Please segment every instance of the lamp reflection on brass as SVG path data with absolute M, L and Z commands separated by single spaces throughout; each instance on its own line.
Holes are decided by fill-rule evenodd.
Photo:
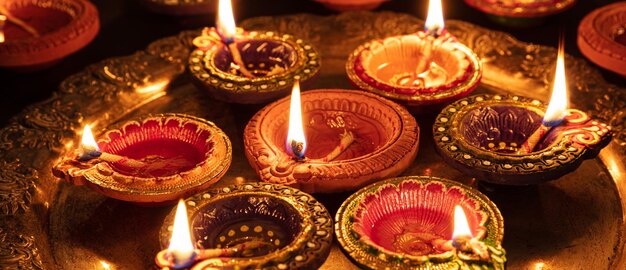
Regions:
M 136 92 L 142 94 L 157 92 L 165 90 L 168 85 L 169 85 L 170 81 L 169 79 L 165 79 L 154 83 L 150 83 L 148 84 L 135 89 Z
M 102 269 L 107 270 L 108 270 L 112 269 L 110 264 L 103 260 L 101 260 L 99 261 L 102 267 Z

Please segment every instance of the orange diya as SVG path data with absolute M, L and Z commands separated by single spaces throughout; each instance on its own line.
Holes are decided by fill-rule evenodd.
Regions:
M 213 184 L 225 174 L 232 160 L 232 148 L 228 137 L 216 126 L 211 122 L 191 116 L 179 114 L 165 114 L 145 117 L 126 122 L 104 133 L 97 143 L 87 125 L 80 145 L 77 149 L 63 157 L 53 169 L 54 175 L 76 185 L 85 185 L 102 194 L 116 199 L 143 204 L 164 204 L 195 193 Z
M 99 21 L 98 12 L 94 5 L 85 0 L 63 0 L 53 1 L 31 0 L 7 0 L 0 2 L 0 67 L 23 71 L 30 71 L 37 70 L 51 66 L 67 56 L 79 50 L 91 42 L 99 31 Z
M 358 91 L 332 89 L 312 90 L 299 94 L 299 87 L 296 83 L 291 97 L 277 101 L 265 107 L 250 120 L 244 131 L 244 140 L 246 157 L 262 181 L 292 186 L 307 192 L 317 192 L 326 193 L 353 190 L 379 179 L 397 175 L 407 168 L 416 156 L 419 142 L 419 128 L 414 118 L 402 106 L 375 95 Z
M 350 55 L 346 65 L 346 71 L 350 80 L 361 89 L 375 93 L 405 105 L 415 112 L 425 112 L 440 108 L 444 104 L 469 94 L 475 89 L 480 81 L 482 73 L 482 67 L 478 58 L 473 52 L 445 30 L 441 4 L 440 0 L 432 0 L 429 5 L 428 17 L 426 21 L 425 30 L 414 34 L 396 36 L 370 41 L 360 46 Z

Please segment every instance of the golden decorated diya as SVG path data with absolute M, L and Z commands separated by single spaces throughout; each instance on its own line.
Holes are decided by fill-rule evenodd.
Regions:
M 322 204 L 308 194 L 293 188 L 266 183 L 250 183 L 209 190 L 186 199 L 182 206 L 187 208 L 184 218 L 179 218 L 181 209 L 169 213 L 160 231 L 160 241 L 162 250 L 155 259 L 158 266 L 175 268 L 186 267 L 195 270 L 208 269 L 316 269 L 327 259 L 332 241 L 332 218 Z
M 505 251 L 501 247 L 504 231 L 503 219 L 497 207 L 486 196 L 470 187 L 450 180 L 424 176 L 408 176 L 381 181 L 359 190 L 343 202 L 335 217 L 335 231 L 339 244 L 358 266 L 369 269 L 504 269 L 506 261 Z
M 505 26 L 516 27 L 526 27 L 535 26 L 541 24 L 547 16 L 562 12 L 573 6 L 577 0 L 464 0 L 468 5 L 487 14 L 490 19 Z
M 266 103 L 287 95 L 295 81 L 305 82 L 319 72 L 320 66 L 320 58 L 313 46 L 291 35 L 283 34 L 271 31 L 245 31 L 240 28 L 236 28 L 229 0 L 221 0 L 217 24 L 218 28 L 205 28 L 200 36 L 194 39 L 193 43 L 196 48 L 189 56 L 189 69 L 196 86 L 207 91 L 213 98 L 231 103 L 253 104 Z
M 626 20 L 626 3 L 622 2 L 618 2 L 597 9 L 587 15 L 581 22 L 578 29 L 577 43 L 581 53 L 594 63 L 604 68 L 626 77 Z
M 0 3 L 0 67 L 21 71 L 34 71 L 49 67 L 71 54 L 81 49 L 92 41 L 99 31 L 99 16 L 96 7 L 87 0 L 64 0 L 52 1 L 30 0 L 7 0 Z
M 246 157 L 262 181 L 292 186 L 307 192 L 329 193 L 354 190 L 377 180 L 398 175 L 407 168 L 416 157 L 419 143 L 419 128 L 415 120 L 404 107 L 373 94 L 351 90 L 326 89 L 305 91 L 300 98 L 299 87 L 295 86 L 291 98 L 285 98 L 268 105 L 257 113 L 248 123 L 244 131 L 244 141 Z
M 226 172 L 232 160 L 232 149 L 230 141 L 224 132 L 213 123 L 200 118 L 182 114 L 163 114 L 143 117 L 119 124 L 98 137 L 97 144 L 88 128 L 85 129 L 82 142 L 79 147 L 62 158 L 53 169 L 54 175 L 76 185 L 85 185 L 97 192 L 112 198 L 147 205 L 168 203 L 193 194 L 208 187 L 220 179 Z
M 578 168 L 583 160 L 593 158 L 609 143 L 612 137 L 611 127 L 592 118 L 580 110 L 568 109 L 567 86 L 565 75 L 564 50 L 561 42 L 559 47 L 552 96 L 549 106 L 545 106 L 542 102 L 519 96 L 495 95 L 478 95 L 465 98 L 451 104 L 442 110 L 435 120 L 433 131 L 436 148 L 446 162 L 466 174 L 481 180 L 498 184 L 515 185 L 535 184 L 556 179 Z
M 443 20 L 440 1 L 431 1 L 428 18 L 426 22 L 426 30 L 407 35 L 395 36 L 370 41 L 360 46 L 351 53 L 346 64 L 346 71 L 350 80 L 359 88 L 388 98 L 404 105 L 415 112 L 426 112 L 440 109 L 445 104 L 469 94 L 478 86 L 482 75 L 482 66 L 476 54 L 443 29 Z

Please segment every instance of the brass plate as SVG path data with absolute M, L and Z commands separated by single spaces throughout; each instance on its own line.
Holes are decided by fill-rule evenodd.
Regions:
M 145 269 L 153 266 L 153 258 L 159 248 L 158 231 L 171 207 L 146 208 L 107 198 L 86 188 L 72 186 L 53 178 L 50 169 L 61 155 L 72 149 L 79 139 L 77 133 L 86 122 L 100 128 L 148 113 L 187 113 L 214 121 L 233 141 L 233 159 L 230 171 L 215 185 L 222 187 L 230 184 L 256 181 L 257 177 L 244 157 L 242 135 L 245 124 L 261 105 L 232 105 L 211 100 L 206 93 L 196 90 L 184 72 L 192 40 L 200 31 L 189 31 L 151 43 L 147 49 L 132 55 L 101 61 L 66 79 L 52 98 L 25 110 L 0 131 L 0 261 L 0 265 L 52 269 L 103 269 L 102 262 L 110 264 L 112 269 Z M 607 84 L 585 61 L 568 57 L 566 61 L 572 105 L 613 125 L 616 132 L 614 140 L 596 159 L 585 161 L 578 170 L 556 181 L 526 188 L 499 188 L 482 191 L 501 209 L 505 223 L 504 247 L 507 251 L 510 269 L 581 269 L 626 269 L 624 254 L 625 233 L 626 185 L 626 89 Z M 352 88 L 345 74 L 344 65 L 348 55 L 359 45 L 371 39 L 414 32 L 422 28 L 423 22 L 412 16 L 389 12 L 377 13 L 363 12 L 324 17 L 309 15 L 252 18 L 241 25 L 247 29 L 267 29 L 295 35 L 312 43 L 320 50 L 324 66 L 313 88 Z M 447 21 L 448 29 L 482 58 L 484 66 L 483 79 L 477 93 L 493 92 L 522 95 L 547 102 L 556 54 L 556 49 L 519 42 L 504 33 L 492 31 L 459 21 Z M 415 162 L 403 175 L 432 175 L 471 184 L 472 180 L 446 165 L 435 152 L 430 129 L 435 115 L 418 117 L 422 132 L 419 154 Z M 323 269 L 357 269 L 335 242 Z M 341 202 L 351 194 L 315 195 L 334 214 Z M 162 81 L 171 82 L 164 89 Z

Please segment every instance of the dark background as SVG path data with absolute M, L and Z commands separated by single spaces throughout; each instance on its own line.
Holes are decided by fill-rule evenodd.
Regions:
M 45 100 L 55 91 L 62 80 L 68 76 L 79 71 L 89 64 L 111 57 L 127 55 L 144 48 L 151 42 L 159 38 L 175 34 L 186 29 L 194 29 L 213 24 L 215 16 L 211 15 L 188 17 L 174 17 L 151 13 L 140 4 L 138 0 L 93 0 L 100 13 L 101 27 L 100 32 L 93 42 L 83 49 L 67 58 L 52 68 L 34 73 L 17 73 L 0 69 L 0 88 L 2 95 L 0 102 L 0 125 L 4 126 L 10 118 L 30 104 Z M 577 28 L 579 23 L 585 15 L 597 8 L 618 1 L 600 0 L 580 0 L 573 8 L 550 18 L 541 26 L 525 29 L 513 29 L 504 27 L 491 22 L 483 13 L 471 8 L 461 0 L 443 0 L 445 18 L 465 21 L 495 30 L 508 32 L 521 41 L 557 47 L 558 33 L 562 30 L 566 35 L 566 52 L 577 57 L 583 57 L 576 44 Z M 309 0 L 233 0 L 236 21 L 258 16 L 271 16 L 294 13 L 310 13 L 322 15 L 334 14 L 319 3 Z M 392 0 L 383 4 L 378 10 L 387 10 L 412 14 L 418 17 L 426 18 L 428 0 Z M 626 80 L 603 69 L 602 74 L 611 83 L 626 86 Z

